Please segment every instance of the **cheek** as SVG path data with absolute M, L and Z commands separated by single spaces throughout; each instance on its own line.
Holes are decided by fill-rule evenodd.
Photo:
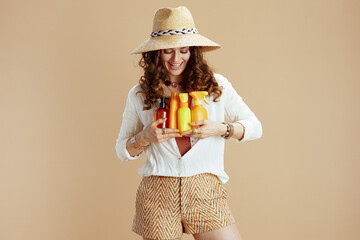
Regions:
M 165 67 L 166 64 L 166 60 L 167 61 L 165 57 L 161 56 L 161 61 L 163 66 Z
M 186 63 L 187 64 L 190 58 L 190 55 L 189 55 L 185 57 L 184 60 Z
M 161 51 L 160 56 L 161 61 L 164 61 L 166 59 L 166 55 L 162 52 Z

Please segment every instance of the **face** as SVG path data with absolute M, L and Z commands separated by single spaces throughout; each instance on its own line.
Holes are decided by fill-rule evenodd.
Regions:
M 185 69 L 187 64 L 190 57 L 190 51 L 189 47 L 183 47 L 179 48 L 161 49 L 161 57 L 162 63 L 166 70 L 171 80 L 181 75 L 182 73 Z

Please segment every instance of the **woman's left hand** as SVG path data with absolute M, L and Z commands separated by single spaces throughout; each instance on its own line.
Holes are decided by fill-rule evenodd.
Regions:
M 191 126 L 199 126 L 194 132 L 193 129 L 186 131 L 182 133 L 183 136 L 199 138 L 201 139 L 206 138 L 212 136 L 219 136 L 223 135 L 226 131 L 226 127 L 224 124 L 210 120 L 200 120 L 202 121 L 197 121 L 192 123 Z

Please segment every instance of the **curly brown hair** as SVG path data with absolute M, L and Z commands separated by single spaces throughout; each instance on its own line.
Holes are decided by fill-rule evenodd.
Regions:
M 180 84 L 186 92 L 197 91 L 208 91 L 209 95 L 213 97 L 213 101 L 217 102 L 222 93 L 222 88 L 218 86 L 212 70 L 205 61 L 200 47 L 194 46 L 190 48 L 190 57 L 183 73 L 183 80 Z M 144 96 L 144 110 L 149 110 L 154 103 L 163 95 L 163 89 L 159 84 L 167 79 L 166 71 L 162 64 L 160 55 L 162 50 L 156 50 L 143 53 L 139 64 L 144 70 L 144 75 L 140 77 L 139 83 L 142 90 L 138 92 Z

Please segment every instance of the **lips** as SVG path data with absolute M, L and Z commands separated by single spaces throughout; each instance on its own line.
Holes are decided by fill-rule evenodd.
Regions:
M 183 63 L 183 62 L 179 63 L 169 63 L 171 69 L 175 70 L 179 70 L 181 67 Z

